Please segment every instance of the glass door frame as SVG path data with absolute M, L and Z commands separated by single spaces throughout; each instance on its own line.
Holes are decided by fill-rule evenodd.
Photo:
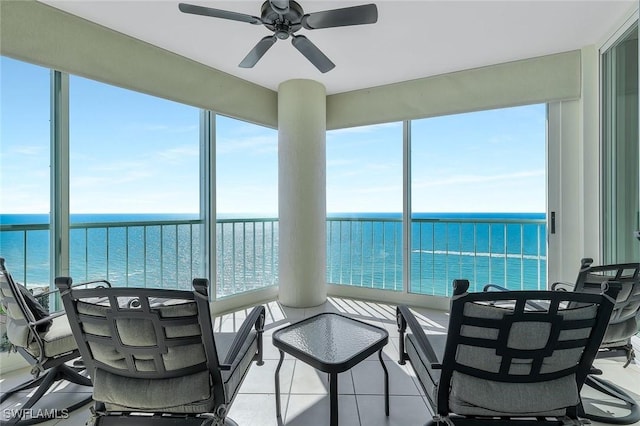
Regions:
M 615 121 L 617 107 L 616 102 L 617 79 L 614 61 L 615 56 L 610 61 L 608 55 L 615 55 L 614 49 L 634 31 L 638 32 L 638 9 L 627 20 L 601 47 L 599 52 L 600 72 L 600 122 L 601 136 L 600 151 L 601 165 L 600 169 L 601 214 L 600 225 L 602 238 L 601 253 L 602 263 L 617 263 L 623 261 L 631 261 L 630 258 L 637 249 L 631 249 L 631 254 L 621 253 L 617 242 L 621 232 L 637 232 L 640 228 L 640 194 L 635 196 L 635 220 L 631 219 L 636 224 L 623 223 L 624 231 L 618 229 L 618 218 L 613 217 L 613 212 L 619 207 L 616 201 L 619 191 L 624 191 L 616 181 L 614 170 L 616 162 L 616 144 L 611 142 L 615 139 L 616 128 Z M 640 169 L 640 149 L 637 149 L 636 163 Z M 636 190 L 640 191 L 640 173 L 637 174 Z M 626 229 L 627 225 L 636 228 L 632 230 Z M 636 125 L 640 120 L 637 118 Z

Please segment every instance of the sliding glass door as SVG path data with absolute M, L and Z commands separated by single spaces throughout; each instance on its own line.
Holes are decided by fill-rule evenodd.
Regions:
M 604 263 L 632 262 L 640 260 L 640 238 L 637 233 L 640 228 L 640 205 L 639 168 L 640 162 L 638 124 L 639 115 L 638 104 L 638 25 L 637 21 L 615 43 L 604 52 L 602 57 L 603 93 L 603 219 Z

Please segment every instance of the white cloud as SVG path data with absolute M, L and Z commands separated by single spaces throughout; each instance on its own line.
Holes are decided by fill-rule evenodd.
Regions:
M 216 142 L 216 153 L 219 155 L 241 152 L 248 154 L 260 154 L 277 152 L 278 148 L 278 142 L 277 137 L 263 136 L 250 136 L 252 137 L 236 138 L 219 138 Z
M 158 123 L 133 123 L 126 126 L 128 132 L 132 131 L 155 132 L 171 133 L 175 134 L 186 133 L 197 131 L 199 131 L 199 124 L 179 126 L 174 125 L 170 125 Z
M 331 130 L 327 132 L 327 139 L 347 134 L 351 135 L 356 134 L 366 134 L 373 133 L 381 129 L 394 128 L 402 128 L 402 122 L 392 122 L 390 123 L 384 123 L 372 125 L 364 126 L 353 127 L 340 129 Z
M 190 158 L 199 158 L 199 147 L 186 146 L 182 147 L 172 148 L 161 151 L 156 154 L 156 156 L 159 160 L 163 160 L 168 161 L 173 163 L 182 161 L 183 159 Z
M 11 149 L 10 154 L 26 156 L 39 156 L 48 155 L 48 146 L 34 145 L 20 145 L 18 146 L 13 146 Z
M 0 213 L 7 214 L 22 214 L 45 213 L 49 213 L 50 209 L 49 200 L 49 190 L 48 186 L 43 187 L 35 184 L 9 184 L 3 181 L 2 190 L 0 194 Z
M 327 168 L 348 167 L 349 167 L 356 163 L 356 161 L 342 158 L 337 158 L 339 159 L 335 159 L 327 160 Z
M 545 177 L 545 170 L 532 170 L 528 171 L 494 175 L 459 175 L 436 179 L 425 179 L 413 183 L 411 187 L 415 189 L 440 186 L 474 184 L 503 181 L 511 181 L 521 179 L 527 179 L 533 177 Z

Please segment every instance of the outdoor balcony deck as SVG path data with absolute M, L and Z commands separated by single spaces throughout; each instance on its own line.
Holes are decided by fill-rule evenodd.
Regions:
M 308 309 L 287 308 L 274 301 L 267 304 L 267 315 L 265 327 L 265 364 L 261 366 L 252 366 L 230 411 L 230 417 L 242 425 L 270 426 L 276 425 L 275 408 L 274 372 L 279 358 L 278 352 L 272 344 L 271 334 L 280 327 L 321 312 L 338 312 L 386 328 L 390 335 L 389 343 L 384 350 L 384 360 L 389 371 L 390 385 L 390 418 L 384 416 L 383 373 L 376 355 L 339 376 L 339 419 L 342 426 L 364 426 L 387 425 L 408 426 L 425 424 L 431 417 L 422 391 L 409 364 L 403 366 L 398 364 L 398 334 L 395 321 L 395 306 L 383 303 L 330 297 L 324 305 Z M 327 376 L 286 355 L 280 374 L 282 395 L 283 420 L 286 425 L 328 425 L 329 405 Z M 640 400 L 640 365 L 636 362 L 623 370 L 621 360 L 613 359 L 597 360 L 597 366 L 604 371 L 604 377 L 620 385 Z M 62 405 L 86 395 L 81 393 L 87 389 L 72 385 L 54 388 L 35 409 Z M 444 332 L 447 319 L 446 312 L 420 308 L 415 308 L 419 320 L 425 329 L 435 332 Z M 248 308 L 215 317 L 215 331 L 235 331 L 249 311 Z M 70 414 L 69 419 L 48 421 L 45 425 L 84 425 L 90 413 L 88 406 Z M 5 390 L 29 377 L 29 369 L 3 374 L 0 380 L 0 389 Z M 1 406 L 1 415 L 5 409 L 17 409 L 28 396 L 26 392 L 20 398 L 14 397 Z M 603 410 L 615 412 L 615 408 L 604 403 L 598 407 Z

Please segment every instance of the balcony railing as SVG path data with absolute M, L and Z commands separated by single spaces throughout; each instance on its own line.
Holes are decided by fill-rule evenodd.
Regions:
M 423 294 L 448 295 L 451 279 L 464 277 L 480 287 L 488 282 L 520 289 L 546 289 L 545 221 L 528 219 L 413 219 L 411 227 L 410 292 Z M 193 277 L 202 276 L 201 243 L 202 220 L 172 220 L 168 221 L 132 222 L 72 223 L 70 233 L 70 274 L 77 281 L 107 277 L 114 285 L 126 286 L 187 288 Z M 327 219 L 327 281 L 331 283 L 396 291 L 403 290 L 403 244 L 401 219 L 358 217 L 332 217 Z M 274 218 L 255 219 L 220 219 L 216 225 L 217 265 L 216 278 L 218 298 L 278 284 L 278 220 Z M 7 260 L 15 278 L 30 285 L 46 285 L 49 281 L 49 225 L 4 225 L 0 226 L 0 252 Z
M 71 276 L 77 280 L 87 280 L 105 277 L 115 286 L 138 287 L 162 287 L 190 289 L 192 277 L 202 276 L 201 252 L 201 220 L 181 220 L 175 221 L 93 223 L 72 223 L 70 233 L 70 266 Z
M 336 217 L 327 219 L 327 279 L 330 283 L 399 291 L 403 290 L 402 245 L 402 219 Z
M 541 219 L 504 218 L 495 219 L 415 219 L 412 223 L 411 278 L 410 291 L 416 293 L 450 296 L 452 279 L 465 278 L 470 280 L 473 291 L 481 291 L 483 286 L 488 283 L 498 284 L 515 290 L 526 289 L 546 289 L 546 221 Z
M 462 218 L 442 219 L 413 218 L 411 226 L 411 263 L 409 291 L 413 293 L 448 296 L 451 289 L 451 281 L 456 278 L 468 278 L 479 291 L 485 283 L 493 283 L 516 289 L 546 289 L 546 225 L 544 220 L 515 218 L 485 219 Z M 327 280 L 332 283 L 399 291 L 403 290 L 402 219 L 337 217 L 327 219 Z
M 200 250 L 201 220 L 151 221 L 71 223 L 70 228 L 70 275 L 77 281 L 107 278 L 113 285 L 133 287 L 166 287 L 189 288 L 192 277 L 202 275 Z M 7 257 L 14 279 L 32 286 L 49 285 L 49 224 L 25 225 L 4 225 L 0 226 L 0 245 L 2 256 Z M 14 265 L 22 265 L 21 269 L 16 270 Z
M 277 284 L 278 280 L 278 219 L 260 218 L 262 219 L 219 219 L 216 224 L 217 254 L 217 296 L 222 297 Z

